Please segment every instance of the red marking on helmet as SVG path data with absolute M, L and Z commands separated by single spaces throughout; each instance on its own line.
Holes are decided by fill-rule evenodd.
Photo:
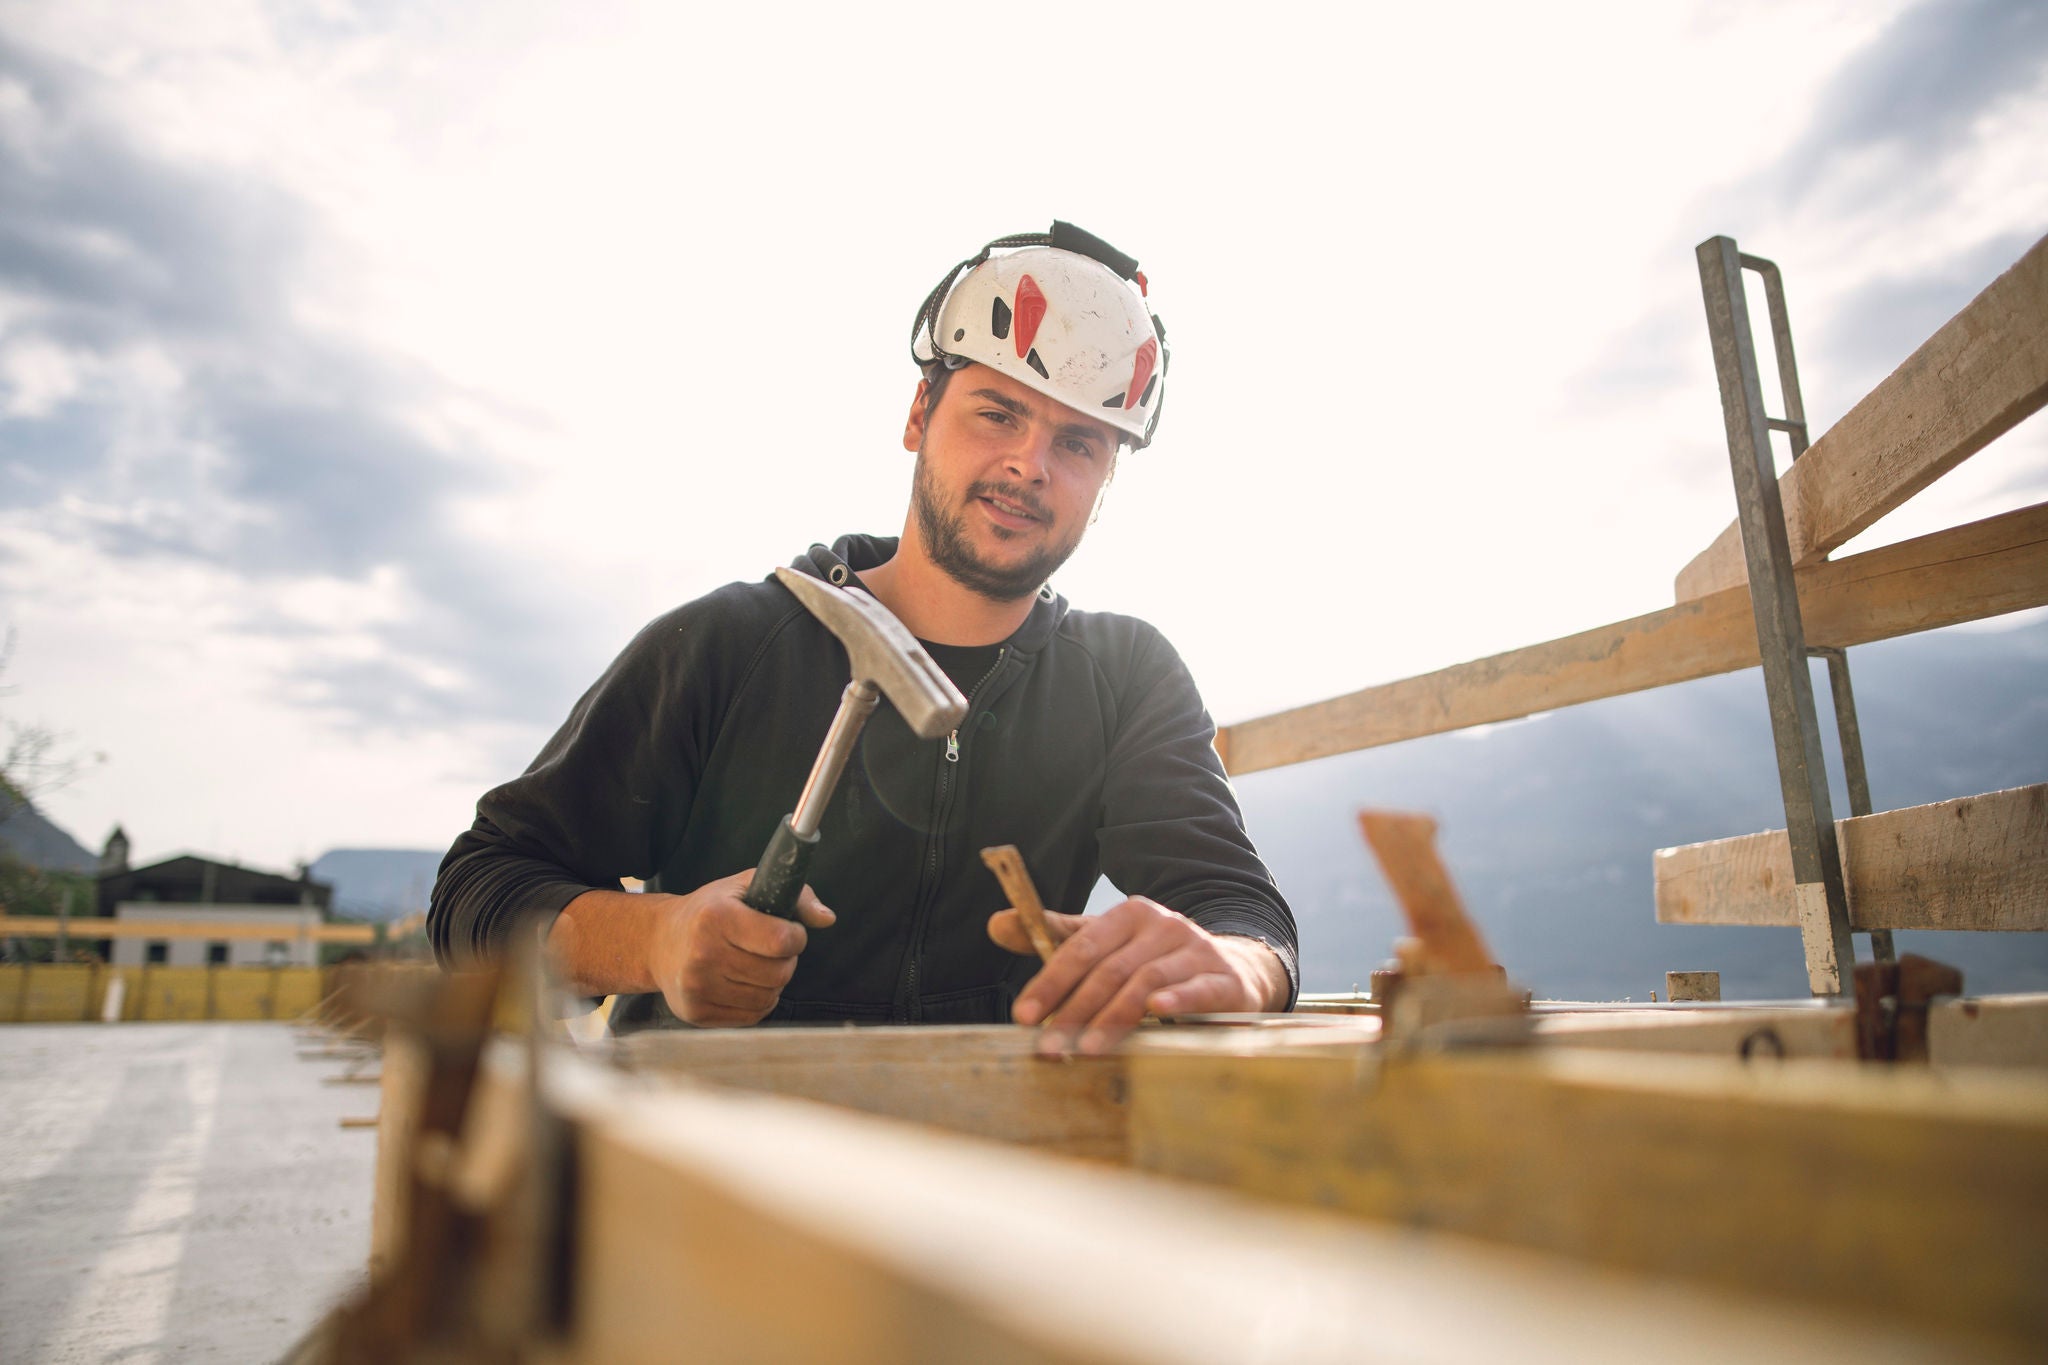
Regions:
M 1139 288 L 1143 297 L 1149 297 L 1149 290 L 1147 278 L 1142 271 L 1133 271 L 1133 277 Z
M 1014 305 L 1016 346 L 1018 358 L 1025 358 L 1032 347 L 1036 332 L 1047 310 L 1047 301 L 1041 289 L 1030 275 L 1026 274 L 1021 279 L 1017 287 Z
M 1139 398 L 1154 370 L 1158 357 L 1158 344 L 1156 338 L 1148 338 L 1137 351 L 1134 358 L 1134 372 L 1123 404 L 1127 411 L 1137 408 Z

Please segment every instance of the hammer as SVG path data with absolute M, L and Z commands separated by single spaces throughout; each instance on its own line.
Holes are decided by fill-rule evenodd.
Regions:
M 920 738 L 935 739 L 958 726 L 967 713 L 967 700 L 901 623 L 871 595 L 858 588 L 838 588 L 786 567 L 777 567 L 776 578 L 841 641 L 849 654 L 852 676 L 794 812 L 781 821 L 742 900 L 757 911 L 794 919 L 794 905 L 819 838 L 818 827 L 859 734 L 884 694 Z

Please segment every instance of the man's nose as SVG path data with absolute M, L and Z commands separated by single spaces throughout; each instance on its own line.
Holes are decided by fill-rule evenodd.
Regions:
M 1015 478 L 1025 482 L 1040 483 L 1045 480 L 1050 458 L 1051 437 L 1049 433 L 1032 430 L 1022 433 L 1006 453 L 1005 466 Z

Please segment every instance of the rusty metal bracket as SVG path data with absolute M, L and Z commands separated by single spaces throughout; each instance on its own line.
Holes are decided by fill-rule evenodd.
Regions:
M 1855 972 L 1858 1056 L 1865 1061 L 1924 1063 L 1928 1060 L 1928 1004 L 1938 996 L 1960 995 L 1964 989 L 1961 970 L 1910 952 L 1891 962 L 1860 963 Z

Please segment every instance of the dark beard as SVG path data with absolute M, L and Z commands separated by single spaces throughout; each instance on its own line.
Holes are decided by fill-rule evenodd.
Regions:
M 924 457 L 920 451 L 913 483 L 913 505 L 918 528 L 928 554 L 941 570 L 969 591 L 995 602 L 1012 602 L 1035 595 L 1071 554 L 1078 543 L 1060 546 L 1051 542 L 1012 569 L 990 565 L 979 558 L 967 542 L 964 513 L 942 508 L 939 492 L 930 479 Z M 982 482 L 970 486 L 969 497 L 993 494 L 1037 510 L 1037 501 L 1006 485 Z

